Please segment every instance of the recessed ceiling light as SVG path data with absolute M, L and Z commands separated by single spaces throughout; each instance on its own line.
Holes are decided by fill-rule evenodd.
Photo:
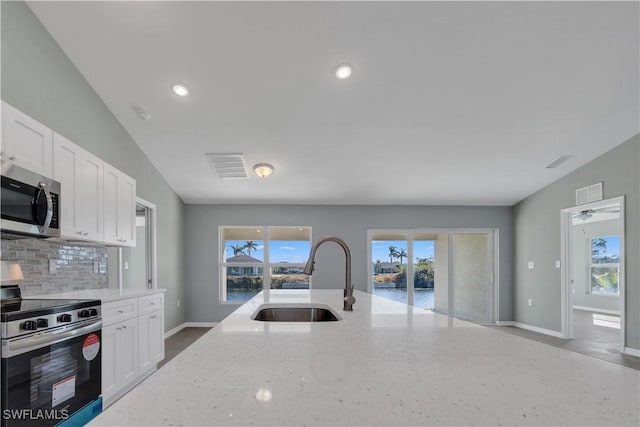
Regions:
M 353 68 L 351 65 L 347 64 L 342 64 L 336 68 L 335 73 L 336 78 L 343 80 L 347 79 L 351 77 L 353 73 Z
M 179 84 L 177 84 L 172 87 L 173 92 L 177 95 L 182 97 L 187 96 L 191 93 L 190 92 L 189 90 L 186 86 Z

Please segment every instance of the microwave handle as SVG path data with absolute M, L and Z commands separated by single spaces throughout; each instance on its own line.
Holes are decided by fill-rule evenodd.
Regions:
M 44 347 L 59 343 L 72 338 L 100 330 L 102 327 L 102 320 L 98 319 L 86 324 L 60 332 L 47 332 L 30 337 L 3 342 L 2 358 L 6 358 L 25 353 Z
M 44 224 L 41 226 L 45 229 L 49 228 L 52 219 L 53 213 L 53 202 L 52 197 L 50 193 L 47 188 L 47 184 L 44 182 L 39 182 L 40 191 L 44 192 L 47 204 L 47 208 L 46 213 Z

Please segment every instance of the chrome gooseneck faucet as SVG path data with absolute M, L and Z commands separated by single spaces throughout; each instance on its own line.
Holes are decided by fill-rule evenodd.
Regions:
M 314 260 L 317 249 L 324 243 L 329 241 L 334 242 L 341 246 L 344 251 L 346 259 L 345 271 L 346 269 L 345 279 L 344 300 L 343 311 L 353 311 L 353 305 L 356 301 L 353 295 L 353 288 L 351 282 L 351 254 L 348 245 L 342 239 L 335 237 L 328 236 L 320 239 L 312 246 L 308 260 L 303 271 L 304 274 L 309 275 L 313 274 L 315 260 Z

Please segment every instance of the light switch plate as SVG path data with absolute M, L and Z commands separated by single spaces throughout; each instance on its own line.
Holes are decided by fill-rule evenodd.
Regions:
M 532 306 L 533 304 L 533 303 L 532 299 L 528 299 L 528 306 Z
M 528 269 L 534 269 L 534 263 L 533 261 L 529 261 L 528 264 Z

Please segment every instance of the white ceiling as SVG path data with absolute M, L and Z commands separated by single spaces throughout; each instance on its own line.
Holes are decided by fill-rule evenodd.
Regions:
M 638 2 L 423 2 L 123 2 L 29 2 L 29 6 L 144 152 L 186 203 L 410 204 L 511 205 L 640 132 Z M 243 152 L 248 167 L 261 161 L 273 164 L 277 172 L 269 179 L 217 180 L 204 155 L 210 152 Z M 354 78 L 339 82 L 331 73 L 342 61 L 355 65 Z M 192 89 L 190 98 L 178 98 L 169 90 L 178 81 Z M 555 170 L 544 167 L 565 153 L 576 155 Z M 152 115 L 150 122 L 137 119 L 133 105 L 142 107 Z

